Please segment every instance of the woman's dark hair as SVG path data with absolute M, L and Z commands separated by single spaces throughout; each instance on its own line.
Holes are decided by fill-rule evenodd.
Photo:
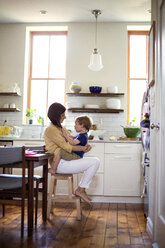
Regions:
M 66 108 L 61 104 L 56 102 L 52 104 L 51 104 L 48 110 L 48 114 L 47 115 L 51 122 L 56 126 L 61 127 L 60 118 L 61 120 L 61 114 L 63 114 L 66 110 Z

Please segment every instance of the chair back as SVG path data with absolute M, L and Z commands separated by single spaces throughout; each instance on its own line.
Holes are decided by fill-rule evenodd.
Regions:
M 0 165 L 4 165 L 16 163 L 19 163 L 23 161 L 23 147 L 21 146 L 9 146 L 11 147 L 5 146 L 7 147 L 0 147 Z

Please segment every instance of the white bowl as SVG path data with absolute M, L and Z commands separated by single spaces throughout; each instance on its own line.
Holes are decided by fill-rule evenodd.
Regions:
M 116 86 L 111 86 L 107 87 L 107 93 L 118 93 L 118 87 Z
M 121 105 L 120 99 L 112 98 L 106 100 L 106 104 L 107 108 L 112 109 L 120 109 Z

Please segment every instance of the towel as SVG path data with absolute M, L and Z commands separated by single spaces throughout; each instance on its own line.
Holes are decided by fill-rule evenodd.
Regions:
M 2 137 L 2 136 L 10 134 L 10 127 L 8 126 L 0 126 L 0 137 Z

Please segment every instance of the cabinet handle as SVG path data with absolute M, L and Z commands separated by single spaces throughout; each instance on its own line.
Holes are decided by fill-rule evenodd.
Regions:
M 129 160 L 130 159 L 134 159 L 130 156 L 113 156 L 114 159 L 125 159 Z
M 121 145 L 117 144 L 119 145 L 114 145 L 114 147 L 119 148 L 131 148 L 131 146 L 129 145 L 123 145 L 125 146 Z
M 43 144 L 39 143 L 34 143 L 28 142 L 30 143 L 25 143 L 25 145 L 30 145 L 31 146 L 36 145 L 41 146 Z

